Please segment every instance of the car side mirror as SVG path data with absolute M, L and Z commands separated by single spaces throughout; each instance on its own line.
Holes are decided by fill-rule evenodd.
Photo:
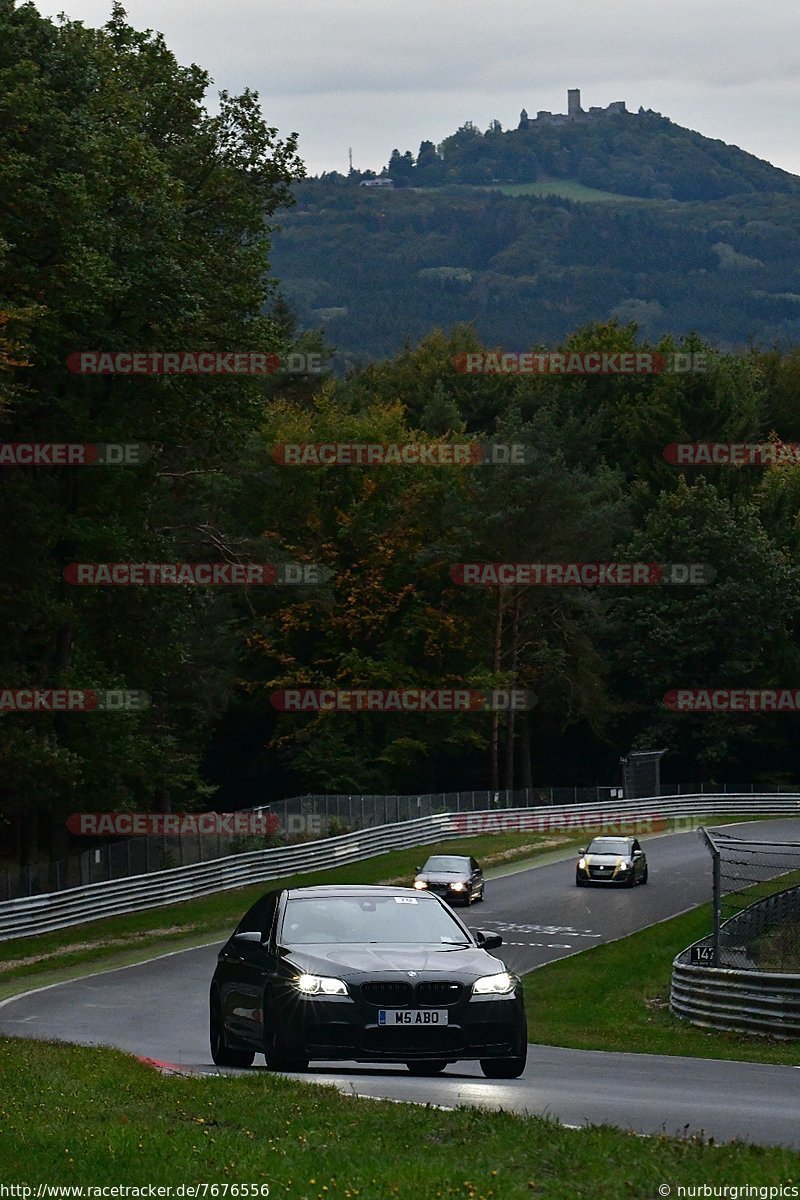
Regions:
M 489 932 L 479 930 L 475 932 L 476 941 L 480 947 L 487 950 L 497 948 L 501 946 L 503 941 L 502 937 L 499 933 Z
M 582 856 L 586 854 L 587 852 L 586 848 L 580 848 L 578 851 L 578 855 Z
M 244 931 L 234 934 L 234 941 L 242 943 L 257 944 L 262 944 L 262 934 L 257 931 Z
M 422 866 L 417 865 L 414 869 L 417 874 L 421 873 L 423 868 L 422 867 Z

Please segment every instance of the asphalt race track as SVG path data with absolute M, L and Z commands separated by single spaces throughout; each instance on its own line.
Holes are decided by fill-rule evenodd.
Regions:
M 439 1077 L 415 1078 L 404 1070 L 351 1064 L 311 1068 L 302 1078 L 332 1084 L 355 1094 L 447 1106 L 475 1104 L 550 1116 L 571 1125 L 610 1123 L 643 1133 L 694 1134 L 800 1148 L 800 1067 L 772 1066 L 725 1061 L 570 1050 L 533 1044 L 524 1076 L 514 1081 L 486 1081 L 477 1063 L 452 1065 Z M 459 911 L 470 927 L 501 932 L 505 943 L 497 953 L 514 971 L 523 972 L 597 944 L 616 939 L 710 899 L 710 856 L 696 832 L 641 839 L 648 855 L 650 883 L 633 889 L 575 888 L 573 858 L 488 879 L 485 901 Z M 207 994 L 218 946 L 175 953 L 143 964 L 90 976 L 17 997 L 0 1005 L 0 1034 L 115 1046 L 145 1057 L 205 1073 L 220 1073 L 210 1061 L 207 1034 Z M 800 817 L 739 825 L 737 835 L 800 842 Z

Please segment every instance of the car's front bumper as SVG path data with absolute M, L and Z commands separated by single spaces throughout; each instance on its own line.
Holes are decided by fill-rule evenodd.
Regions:
M 437 1026 L 379 1025 L 378 1020 L 379 1007 L 352 997 L 311 997 L 294 1006 L 292 1018 L 284 1023 L 281 1033 L 291 1044 L 298 1057 L 328 1060 L 354 1060 L 368 1062 L 393 1062 L 439 1058 L 462 1060 L 515 1056 L 522 1053 L 527 1037 L 523 1000 L 519 988 L 507 997 L 470 997 L 447 1009 L 448 1024 Z

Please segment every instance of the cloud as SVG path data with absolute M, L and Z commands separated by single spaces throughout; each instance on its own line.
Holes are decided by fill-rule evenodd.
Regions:
M 520 108 L 565 111 L 567 87 L 581 87 L 584 106 L 625 98 L 630 109 L 653 108 L 677 122 L 732 143 L 800 174 L 794 105 L 800 78 L 800 14 L 793 0 L 763 0 L 757 5 L 741 0 L 675 0 L 658 7 L 640 0 L 617 0 L 599 6 L 595 0 L 576 0 L 552 8 L 524 0 L 403 0 L 217 0 L 128 0 L 128 16 L 133 25 L 159 29 L 181 62 L 195 61 L 210 71 L 216 85 L 236 92 L 249 85 L 261 94 L 266 118 L 284 134 L 297 129 L 310 173 L 347 167 L 347 147 L 352 145 L 358 166 L 381 168 L 394 147 L 416 150 L 423 137 L 438 141 L 469 119 L 484 128 L 493 117 L 515 126 Z M 72 18 L 96 25 L 105 22 L 111 5 L 98 0 L 39 0 L 38 10 L 51 16 L 64 9 Z

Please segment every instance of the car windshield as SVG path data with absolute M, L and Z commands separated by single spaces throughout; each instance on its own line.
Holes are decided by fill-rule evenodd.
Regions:
M 452 856 L 432 856 L 426 862 L 423 869 L 425 871 L 438 872 L 450 872 L 469 873 L 469 869 L 468 860 L 460 857 Z
M 630 850 L 629 843 L 623 840 L 603 839 L 594 839 L 590 845 L 587 852 L 595 854 L 604 854 L 625 855 L 629 854 Z
M 464 933 L 450 913 L 434 900 L 412 896 L 290 898 L 287 903 L 283 923 L 281 940 L 285 944 L 385 943 L 468 944 Z

